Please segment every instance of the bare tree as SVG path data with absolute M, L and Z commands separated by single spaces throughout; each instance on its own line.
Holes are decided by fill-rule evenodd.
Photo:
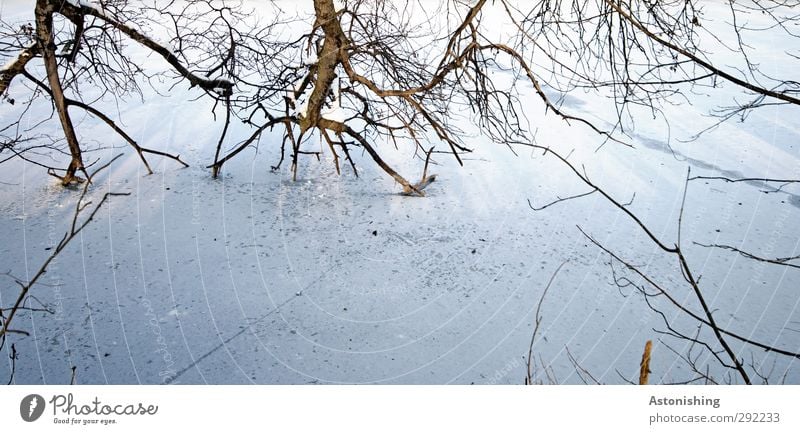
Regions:
M 471 150 L 464 142 L 462 133 L 451 119 L 460 111 L 472 112 L 486 137 L 505 144 L 526 143 L 531 140 L 519 102 L 518 91 L 513 84 L 503 84 L 494 78 L 494 72 L 503 68 L 497 59 L 504 55 L 534 88 L 547 107 L 567 120 L 581 122 L 612 139 L 611 134 L 596 127 L 587 120 L 565 113 L 547 98 L 526 57 L 526 51 L 492 40 L 482 29 L 482 10 L 488 2 L 481 0 L 471 7 L 460 1 L 443 2 L 436 6 L 421 1 L 404 4 L 386 1 L 344 1 L 338 9 L 333 0 L 314 0 L 314 22 L 309 31 L 286 41 L 275 40 L 267 65 L 266 82 L 254 83 L 251 99 L 238 97 L 234 102 L 244 119 L 251 124 L 258 114 L 265 118 L 253 135 L 210 166 L 216 174 L 224 163 L 255 142 L 263 132 L 280 125 L 284 131 L 281 163 L 287 143 L 291 144 L 292 169 L 296 170 L 303 140 L 315 129 L 329 146 L 338 170 L 339 150 L 358 174 L 349 152 L 352 147 L 362 147 L 381 169 L 397 181 L 407 193 L 423 194 L 421 189 L 430 179 L 413 185 L 382 159 L 373 142 L 377 138 L 387 139 L 396 145 L 404 138 L 417 148 L 419 156 L 432 154 L 430 143 L 444 145 L 461 165 L 463 155 Z M 437 14 L 461 17 L 440 28 L 417 30 Z M 260 58 L 254 58 L 248 66 L 253 70 L 265 67 Z
M 561 201 L 598 193 L 627 215 L 662 252 L 671 256 L 702 309 L 698 313 L 676 302 L 672 304 L 712 332 L 709 340 L 668 326 L 665 333 L 697 344 L 748 384 L 754 373 L 728 343 L 733 339 L 776 354 L 798 358 L 797 353 L 752 340 L 719 327 L 683 247 L 679 218 L 677 238 L 670 242 L 658 238 L 638 216 L 596 184 L 567 157 L 536 141 L 534 111 L 520 103 L 528 92 L 540 99 L 539 113 L 554 113 L 567 125 L 580 124 L 614 144 L 632 146 L 631 131 L 642 108 L 655 117 L 665 117 L 663 105 L 691 102 L 695 92 L 734 94 L 733 103 L 710 109 L 717 123 L 746 118 L 753 110 L 768 106 L 800 105 L 800 83 L 790 76 L 774 76 L 754 60 L 749 37 L 769 29 L 790 41 L 797 41 L 798 0 L 703 2 L 698 0 L 632 1 L 611 0 L 467 1 L 311 0 L 307 14 L 288 11 L 293 3 L 271 3 L 262 22 L 242 4 L 210 0 L 192 0 L 144 3 L 114 0 L 96 2 L 36 0 L 34 24 L 3 23 L 0 52 L 8 61 L 0 73 L 0 96 L 24 108 L 41 97 L 50 101 L 64 138 L 41 137 L 15 120 L 1 127 L 3 152 L 44 165 L 29 154 L 55 147 L 70 159 L 65 168 L 45 166 L 66 185 L 77 181 L 79 172 L 86 176 L 84 151 L 70 117 L 71 109 L 84 110 L 104 122 L 130 144 L 150 171 L 145 154 L 158 154 L 182 162 L 178 156 L 142 147 L 96 104 L 103 95 L 138 95 L 140 84 L 158 75 L 201 88 L 225 116 L 210 169 L 215 177 L 229 160 L 256 144 L 262 136 L 277 129 L 282 143 L 276 169 L 289 157 L 296 177 L 300 156 L 320 153 L 306 148 L 310 137 L 317 133 L 328 147 L 338 172 L 345 163 L 358 175 L 351 152 L 359 147 L 408 194 L 425 195 L 423 190 L 434 178 L 426 173 L 432 155 L 449 154 L 460 164 L 471 149 L 454 119 L 467 112 L 486 139 L 505 145 L 534 147 L 568 165 L 573 175 L 590 188 L 590 192 L 531 207 L 541 210 Z M 613 115 L 600 123 L 565 109 L 559 98 L 577 91 L 591 91 L 613 102 Z M 411 182 L 388 163 L 376 144 L 381 141 L 413 148 L 424 167 L 421 181 Z M 610 255 L 611 261 L 647 282 L 637 286 L 649 301 L 658 296 L 674 301 L 667 289 L 631 263 L 585 234 Z M 164 59 L 164 71 L 148 72 L 126 46 L 130 42 Z M 796 268 L 796 256 L 767 258 L 726 245 L 713 245 L 755 260 Z M 709 12 L 729 27 L 725 38 L 706 27 Z M 511 37 L 499 35 L 490 14 L 499 15 L 513 30 Z M 249 137 L 229 137 L 235 121 L 252 127 Z M 29 91 L 21 98 L 10 84 L 23 79 Z M 798 181 L 763 179 L 763 183 L 778 187 Z M 787 50 L 784 61 L 797 64 L 800 53 Z M 748 23 L 754 14 L 768 24 L 757 27 Z M 615 281 L 627 285 L 633 281 L 615 275 Z M 499 72 L 509 72 L 510 80 L 500 78 Z
M 65 169 L 48 166 L 49 173 L 61 179 L 65 186 L 80 180 L 78 172 L 87 176 L 84 153 L 71 116 L 71 109 L 83 110 L 106 124 L 132 146 L 148 170 L 153 173 L 144 154 L 154 154 L 171 158 L 186 166 L 178 156 L 140 146 L 112 117 L 95 106 L 105 97 L 122 98 L 140 93 L 140 81 L 155 78 L 141 66 L 144 60 L 131 53 L 128 44 L 137 44 L 163 59 L 172 75 L 202 89 L 214 99 L 231 94 L 233 84 L 224 77 L 230 53 L 219 44 L 234 36 L 238 13 L 227 7 L 216 5 L 213 1 L 160 2 L 151 6 L 120 0 L 95 3 L 48 0 L 36 0 L 34 11 L 35 23 L 2 23 L 3 40 L 0 44 L 0 52 L 11 58 L 0 72 L 0 92 L 11 105 L 20 99 L 8 87 L 19 77 L 26 80 L 32 96 L 21 103 L 28 106 L 43 96 L 49 100 L 59 121 L 70 160 Z M 17 155 L 24 154 L 16 146 L 29 139 L 18 119 L 0 128 L 5 137 L 3 147 Z M 164 21 L 173 33 L 164 43 L 145 31 Z M 170 72 L 157 72 L 162 76 Z
M 703 27 L 705 5 L 700 1 L 620 2 L 614 0 L 521 2 L 444 0 L 438 3 L 349 0 L 313 0 L 313 17 L 291 15 L 277 2 L 269 8 L 275 19 L 265 23 L 251 16 L 243 4 L 201 0 L 172 1 L 141 5 L 124 0 L 96 2 L 36 0 L 35 25 L 5 26 L 1 51 L 12 59 L 0 73 L 0 94 L 5 94 L 14 77 L 24 76 L 50 100 L 61 125 L 71 160 L 62 177 L 69 184 L 84 165 L 82 150 L 70 118 L 70 106 L 87 111 L 107 124 L 135 149 L 149 169 L 143 154 L 160 152 L 140 147 L 112 118 L 81 99 L 81 86 L 104 93 L 138 92 L 139 79 L 148 78 L 139 61 L 125 51 L 125 41 L 138 44 L 164 59 L 173 75 L 205 90 L 225 111 L 225 121 L 213 163 L 209 167 L 215 177 L 224 164 L 277 126 L 283 130 L 282 163 L 288 144 L 294 173 L 301 154 L 318 154 L 303 150 L 303 142 L 316 130 L 329 147 L 338 170 L 342 154 L 357 175 L 349 150 L 359 146 L 407 192 L 423 193 L 383 160 L 374 142 L 381 137 L 397 145 L 405 138 L 418 149 L 420 158 L 439 143 L 461 164 L 463 154 L 471 151 L 453 118 L 462 112 L 471 112 L 485 137 L 507 145 L 532 143 L 534 138 L 520 98 L 526 82 L 543 102 L 543 107 L 571 123 L 582 123 L 613 141 L 627 144 L 625 133 L 634 121 L 628 107 L 642 105 L 658 115 L 660 103 L 690 100 L 694 88 L 716 88 L 727 84 L 740 88 L 748 101 L 713 111 L 723 121 L 765 105 L 800 104 L 798 83 L 789 77 L 771 77 L 750 60 L 747 36 L 755 30 L 746 24 L 747 14 L 767 15 L 775 27 L 789 38 L 797 38 L 789 25 L 797 20 L 792 0 L 729 4 L 734 45 L 726 45 Z M 617 115 L 608 130 L 562 108 L 557 97 L 579 89 L 591 89 L 614 100 Z M 727 70 L 715 64 L 704 44 L 717 42 L 740 52 L 743 68 Z M 499 13 L 516 31 L 516 37 L 502 39 L 484 18 L 488 12 Z M 236 118 L 255 128 L 251 136 L 223 150 L 229 140 L 229 126 Z M 45 77 L 35 77 L 27 68 L 32 59 L 41 59 Z M 508 70 L 521 78 L 508 84 L 496 78 L 495 71 Z M 160 28 L 168 35 L 164 44 L 151 33 Z M 18 135 L 7 135 L 6 144 L 26 139 Z M 55 19 L 63 19 L 70 25 L 54 28 Z
M 700 347 L 700 352 L 708 351 L 722 366 L 736 371 L 745 384 L 752 384 L 751 375 L 754 371 L 758 376 L 758 370 L 748 371 L 743 357 L 734 352 L 728 341 L 733 339 L 763 351 L 791 358 L 800 359 L 800 352 L 792 349 L 781 348 L 769 343 L 761 342 L 725 329 L 719 326 L 715 319 L 714 309 L 707 301 L 698 278 L 684 252 L 682 236 L 682 223 L 687 193 L 690 181 L 703 178 L 689 176 L 691 171 L 687 174 L 683 199 L 677 223 L 677 234 L 674 242 L 667 242 L 656 236 L 650 228 L 624 204 L 615 199 L 601 187 L 591 181 L 587 174 L 577 169 L 569 160 L 550 149 L 539 145 L 532 145 L 541 151 L 554 157 L 567 167 L 577 179 L 592 189 L 588 194 L 598 193 L 613 206 L 621 211 L 631 219 L 661 251 L 674 257 L 683 280 L 692 290 L 702 312 L 696 312 L 678 299 L 674 290 L 659 282 L 640 267 L 616 253 L 578 227 L 579 231 L 593 244 L 609 255 L 611 268 L 615 284 L 621 288 L 633 286 L 642 294 L 649 307 L 663 319 L 666 330 L 657 333 L 693 343 L 684 359 L 701 378 L 715 381 L 692 361 L 691 354 L 695 344 Z M 672 307 L 697 322 L 698 331 L 696 335 L 679 331 L 662 311 L 651 302 L 664 299 Z M 727 246 L 715 246 L 708 247 L 718 247 L 739 252 L 747 258 L 794 268 L 796 257 L 788 257 L 772 259 L 759 257 Z M 559 199 L 543 207 L 530 207 L 535 211 L 540 211 L 553 204 L 586 196 L 585 194 Z M 714 343 L 699 337 L 700 329 L 707 328 L 712 334 Z M 624 270 L 632 274 L 636 279 L 618 274 L 613 263 L 620 263 Z M 795 183 L 800 180 L 780 180 Z

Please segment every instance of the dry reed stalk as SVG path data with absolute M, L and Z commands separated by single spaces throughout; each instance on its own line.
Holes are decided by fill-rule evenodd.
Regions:
M 650 372 L 649 366 L 651 358 L 652 341 L 648 340 L 646 343 L 640 366 L 639 385 L 647 385 Z

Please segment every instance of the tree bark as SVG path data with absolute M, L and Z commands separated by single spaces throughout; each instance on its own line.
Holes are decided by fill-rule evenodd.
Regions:
M 332 85 L 336 77 L 336 68 L 341 62 L 340 50 L 346 42 L 346 37 L 341 28 L 333 0 L 314 0 L 315 13 L 316 17 L 315 27 L 321 27 L 325 35 L 321 51 L 318 53 L 317 76 L 314 82 L 314 88 L 310 97 L 306 113 L 300 120 L 301 133 L 318 126 L 321 116 L 321 110 Z
M 0 73 L 0 96 L 4 95 L 14 78 L 23 72 L 28 62 L 38 55 L 39 48 L 37 44 L 32 44 L 25 47 L 18 55 L 16 59 L 5 67 Z
M 68 110 L 68 105 L 66 101 L 58 71 L 58 65 L 55 53 L 56 49 L 53 36 L 53 21 L 54 5 L 51 0 L 37 0 L 35 11 L 37 36 L 43 58 L 48 81 L 52 92 L 54 105 L 58 114 L 71 156 L 71 161 L 62 180 L 63 185 L 68 185 L 80 179 L 75 176 L 78 171 L 85 171 L 80 146 Z

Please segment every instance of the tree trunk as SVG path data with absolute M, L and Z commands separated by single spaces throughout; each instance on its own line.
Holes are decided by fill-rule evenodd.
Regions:
M 322 27 L 325 37 L 321 50 L 318 54 L 318 61 L 317 76 L 314 82 L 314 88 L 310 97 L 306 114 L 301 120 L 301 133 L 311 128 L 317 127 L 321 116 L 321 110 L 332 85 L 336 77 L 336 68 L 341 62 L 340 50 L 346 42 L 346 38 L 341 28 L 333 0 L 314 0 L 315 13 L 316 17 L 315 26 Z
M 42 54 L 49 84 L 52 92 L 53 100 L 71 155 L 71 161 L 62 180 L 65 186 L 80 179 L 75 176 L 78 171 L 84 171 L 84 167 L 79 143 L 70 117 L 59 74 L 57 61 L 55 53 L 56 49 L 53 36 L 53 17 L 54 7 L 51 0 L 37 0 L 35 11 L 36 21 L 36 31 Z

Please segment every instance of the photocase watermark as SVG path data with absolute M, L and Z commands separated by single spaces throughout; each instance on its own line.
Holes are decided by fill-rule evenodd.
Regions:
M 196 177 L 191 178 L 191 215 L 190 224 L 193 226 L 198 226 L 202 224 L 202 196 L 201 187 Z
M 45 402 L 43 397 L 37 394 L 30 394 L 23 398 L 20 403 L 20 417 L 26 422 L 33 422 L 40 418 L 45 409 Z
M 523 365 L 522 360 L 515 358 L 509 360 L 505 365 L 495 371 L 494 374 L 489 377 L 486 382 L 487 385 L 495 385 L 501 383 L 507 376 L 513 372 L 518 371 Z
M 52 286 L 54 303 L 53 304 L 54 319 L 61 322 L 64 318 L 64 305 L 63 307 L 64 297 L 62 294 L 62 287 L 63 283 L 60 277 L 59 262 L 54 260 L 48 267 L 47 274 L 52 282 L 50 286 Z M 47 250 L 51 249 L 58 244 L 62 234 L 58 233 L 56 221 L 61 222 L 53 208 L 55 207 L 49 206 L 47 212 Z
M 65 395 L 59 394 L 54 395 L 47 401 L 40 395 L 32 394 L 25 396 L 20 403 L 20 416 L 26 422 L 34 422 L 40 419 L 48 405 L 52 409 L 53 423 L 63 425 L 90 425 L 94 424 L 105 425 L 117 424 L 117 416 L 151 416 L 157 414 L 160 406 L 141 402 L 129 403 L 106 403 L 96 396 L 92 401 L 77 401 L 71 393 Z
M 165 368 L 159 371 L 159 375 L 165 383 L 170 382 L 177 373 L 174 368 L 175 366 L 175 361 L 169 349 L 165 338 L 158 318 L 149 299 L 143 299 L 141 303 L 146 310 L 145 315 L 148 319 L 148 324 L 156 338 L 156 342 L 158 347 L 155 352 L 160 355 Z

